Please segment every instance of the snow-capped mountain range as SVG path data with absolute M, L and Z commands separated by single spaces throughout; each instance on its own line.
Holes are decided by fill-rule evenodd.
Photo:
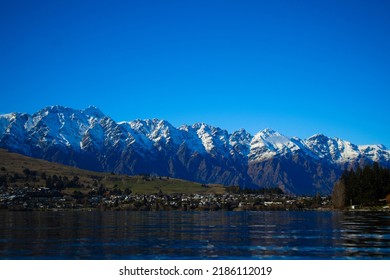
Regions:
M 191 126 L 186 125 L 176 128 L 164 120 L 152 119 L 118 123 L 102 113 L 98 108 L 92 107 L 82 110 L 77 110 L 60 106 L 51 106 L 43 109 L 32 115 L 20 113 L 0 114 L 0 147 L 30 156 L 93 170 L 131 174 L 152 173 L 162 176 L 169 176 L 207 183 L 217 183 L 255 188 L 262 187 L 279 187 L 289 193 L 301 194 L 330 193 L 333 185 L 344 169 L 377 161 L 383 166 L 390 166 L 390 151 L 382 145 L 355 145 L 347 141 L 318 134 L 307 139 L 291 138 L 271 129 L 261 131 L 253 136 L 243 129 L 230 134 L 225 130 L 202 123 L 197 123 Z

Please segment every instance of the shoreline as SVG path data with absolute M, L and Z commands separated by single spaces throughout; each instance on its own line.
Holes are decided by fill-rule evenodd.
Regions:
M 308 209 L 310 208 L 300 209 L 285 209 L 279 208 L 277 209 L 273 208 L 253 210 L 254 209 L 246 209 L 236 208 L 231 210 L 221 209 L 214 210 L 206 209 L 193 209 L 189 210 L 179 209 L 161 209 L 157 210 L 155 209 L 145 210 L 129 209 L 107 208 L 76 208 L 70 209 L 62 208 L 26 209 L 22 209 L 12 208 L 6 209 L 4 208 L 0 209 L 1 212 L 341 212 L 345 213 L 382 212 L 390 212 L 390 208 L 370 207 L 366 207 L 358 209 L 345 209 L 323 208 L 316 208 Z

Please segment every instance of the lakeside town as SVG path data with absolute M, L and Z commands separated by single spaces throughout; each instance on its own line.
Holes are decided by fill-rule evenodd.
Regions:
M 94 189 L 87 194 L 75 190 L 71 195 L 63 193 L 57 190 L 44 187 L 34 188 L 25 186 L 21 188 L 0 188 L 0 209 L 16 210 L 20 211 L 37 210 L 45 211 L 50 210 L 56 211 L 61 210 L 82 209 L 89 210 L 93 209 L 104 210 L 152 211 L 176 210 L 187 211 L 216 211 L 220 210 L 231 211 L 252 211 L 275 210 L 296 210 L 331 209 L 331 199 L 327 196 L 303 197 L 298 197 L 281 194 L 264 194 L 246 193 L 236 194 L 232 193 L 218 194 L 211 193 L 207 194 L 164 194 L 161 190 L 155 194 L 135 194 L 122 192 L 121 190 L 107 190 L 101 187 Z
M 299 197 L 285 194 L 279 189 L 243 190 L 236 186 L 209 185 L 150 174 L 143 174 L 132 176 L 110 173 L 101 173 L 88 171 L 35 159 L 0 150 L 2 157 L 0 169 L 0 210 L 23 211 L 99 210 L 152 211 L 176 210 L 181 211 L 248 211 L 330 209 L 332 205 L 331 196 Z
M 152 211 L 167 211 L 171 210 L 188 211 L 256 211 L 279 210 L 295 211 L 308 210 L 371 210 L 390 211 L 389 179 L 390 171 L 386 169 L 380 168 L 376 165 L 346 172 L 335 186 L 332 195 L 296 196 L 283 193 L 279 188 L 267 188 L 254 190 L 242 189 L 238 186 L 207 185 L 153 174 L 142 174 L 131 176 L 112 173 L 100 173 L 34 159 L 0 150 L 2 160 L 0 168 L 0 210 L 25 211 L 99 210 Z M 384 182 L 378 185 L 377 181 Z

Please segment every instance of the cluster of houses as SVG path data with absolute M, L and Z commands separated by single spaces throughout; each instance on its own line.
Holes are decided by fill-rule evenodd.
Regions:
M 284 210 L 303 210 L 323 208 L 326 209 L 331 207 L 331 202 L 329 197 L 293 197 L 281 194 L 233 194 L 229 193 L 221 194 L 163 194 L 162 192 L 155 194 L 118 194 L 107 192 L 103 194 L 92 193 L 86 194 L 76 191 L 72 194 L 65 194 L 57 190 L 46 188 L 36 188 L 22 187 L 15 188 L 10 187 L 6 188 L 0 188 L 0 209 L 19 210 L 45 210 L 80 209 L 118 210 L 139 211 L 153 211 L 170 210 L 193 211 L 215 211 L 219 210 L 236 211 Z

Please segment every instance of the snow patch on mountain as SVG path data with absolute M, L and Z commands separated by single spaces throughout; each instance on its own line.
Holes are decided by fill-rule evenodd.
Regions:
M 359 152 L 365 156 L 373 160 L 378 162 L 383 161 L 390 161 L 390 151 L 386 149 L 387 148 L 383 145 L 378 144 L 380 145 L 359 145 L 358 148 Z
M 195 153 L 203 154 L 207 154 L 207 151 L 204 144 L 202 139 L 198 137 L 198 131 L 197 133 L 196 125 L 191 126 L 187 125 L 182 125 L 179 129 L 183 134 L 183 142 L 189 149 Z
M 329 161 L 329 162 L 342 163 L 358 159 L 362 154 L 359 150 L 358 146 L 351 143 L 347 141 L 342 140 L 338 138 L 330 138 L 322 134 L 316 134 L 305 141 L 308 148 L 321 159 Z
M 247 133 L 245 129 L 241 129 L 241 130 L 233 132 L 230 136 L 229 140 L 229 144 L 231 147 L 230 153 L 233 157 L 236 154 L 243 157 L 243 158 L 247 158 L 250 152 L 250 144 L 253 138 L 251 134 Z
M 214 139 L 214 138 L 212 134 L 212 127 L 209 126 L 203 123 L 198 123 L 193 125 L 193 128 L 196 129 L 197 135 L 202 142 L 202 144 L 207 152 L 209 153 L 215 148 Z
M 267 128 L 254 136 L 250 144 L 250 150 L 249 157 L 250 161 L 260 161 L 269 159 L 278 156 L 284 155 L 291 154 L 300 150 L 304 147 L 303 146 L 298 139 L 289 138 L 271 129 Z

